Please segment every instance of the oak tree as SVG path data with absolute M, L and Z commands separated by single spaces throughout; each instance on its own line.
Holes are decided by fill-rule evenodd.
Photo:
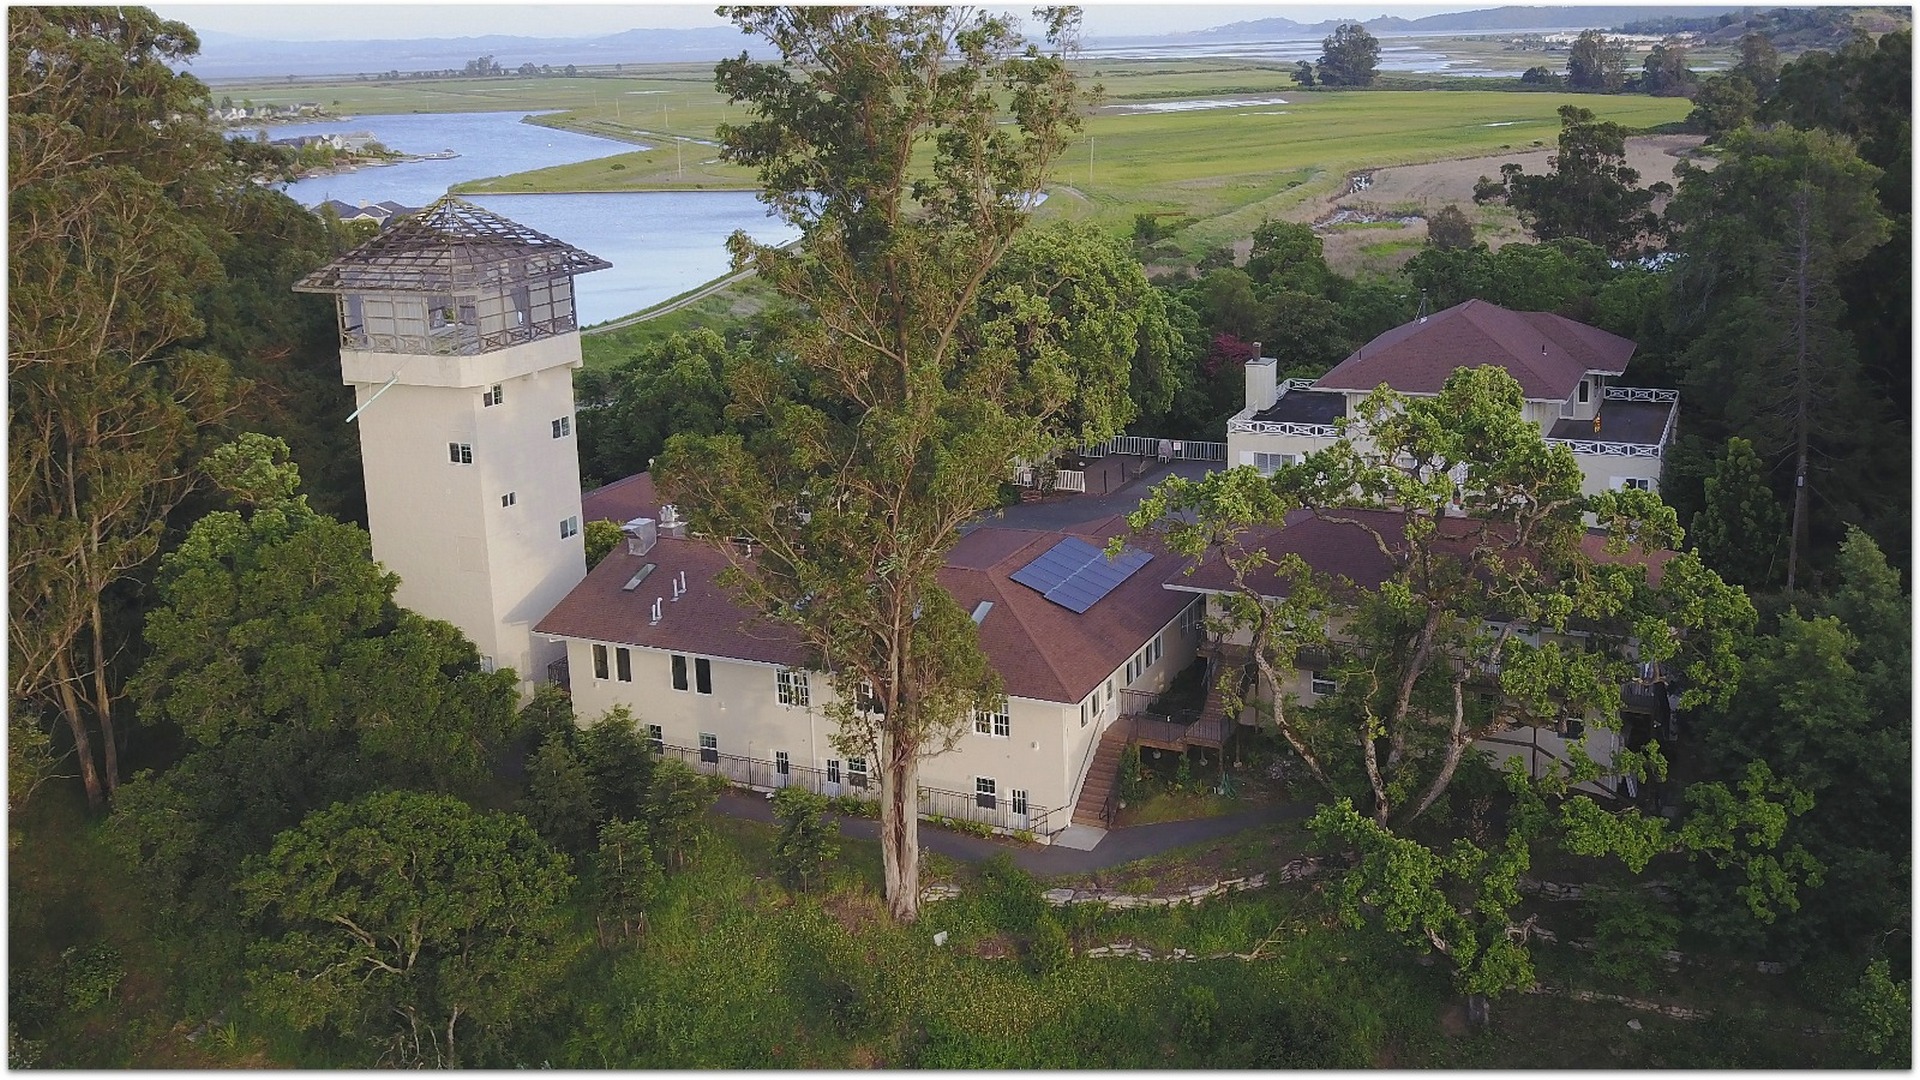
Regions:
M 552 850 L 516 815 L 480 812 L 452 797 L 393 791 L 317 811 L 277 838 L 270 853 L 250 860 L 239 890 L 247 912 L 263 917 L 271 935 L 256 948 L 251 992 L 259 1007 L 300 1030 L 328 1030 L 379 1049 L 378 1062 L 392 1065 L 452 1067 L 489 1063 L 486 1054 L 507 1031 L 535 1020 L 554 1007 L 550 990 L 580 946 L 564 907 L 574 883 L 563 857 Z
M 769 248 L 737 233 L 730 242 L 735 260 L 805 309 L 776 342 L 780 362 L 751 361 L 733 374 L 731 416 L 764 416 L 765 430 L 671 439 L 657 471 L 661 488 L 705 534 L 752 539 L 751 547 L 727 544 L 728 581 L 754 609 L 799 631 L 833 684 L 840 748 L 877 763 L 885 887 L 890 913 L 906 922 L 918 916 L 917 779 L 921 760 L 953 745 L 971 708 L 991 703 L 999 690 L 968 617 L 935 580 L 963 525 L 994 505 L 1013 459 L 1039 460 L 1071 443 L 1104 440 L 1131 418 L 1123 364 L 1086 366 L 1069 348 L 1089 333 L 1064 321 L 1046 291 L 1016 280 L 989 287 L 1063 147 L 1078 128 L 1084 99 L 1060 51 L 1073 43 L 1077 12 L 1048 10 L 1042 31 L 1053 52 L 1025 42 L 1006 18 L 954 8 L 725 8 L 740 28 L 774 43 L 783 62 L 759 63 L 744 56 L 720 64 L 716 83 L 750 118 L 720 128 L 724 156 L 758 171 L 763 202 L 802 233 L 793 249 Z M 1132 357 L 1134 342 L 1103 334 Z
M 1380 49 L 1378 40 L 1359 23 L 1344 23 L 1322 41 L 1323 51 L 1316 68 L 1320 84 L 1327 86 L 1370 86 L 1374 81 Z

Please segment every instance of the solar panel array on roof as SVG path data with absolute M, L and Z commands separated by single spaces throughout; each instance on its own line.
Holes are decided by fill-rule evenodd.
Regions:
M 1109 561 L 1101 549 L 1080 539 L 1070 537 L 1062 540 L 1010 576 L 1013 580 L 1040 592 L 1045 599 L 1076 613 L 1083 613 L 1151 560 L 1150 553 L 1126 546 L 1116 559 Z

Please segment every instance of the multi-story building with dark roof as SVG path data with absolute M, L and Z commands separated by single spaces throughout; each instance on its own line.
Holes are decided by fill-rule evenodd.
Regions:
M 1380 334 L 1318 379 L 1277 381 L 1275 359 L 1257 358 L 1246 365 L 1246 406 L 1228 422 L 1228 462 L 1269 471 L 1331 445 L 1338 437 L 1335 422 L 1350 415 L 1366 395 L 1381 385 L 1410 396 L 1435 396 L 1455 369 L 1493 363 L 1509 372 L 1522 387 L 1526 417 L 1539 425 L 1548 440 L 1571 449 L 1584 474 L 1587 495 L 1628 486 L 1659 492 L 1664 457 L 1675 435 L 1679 407 L 1677 391 L 1618 385 L 1637 346 L 1631 340 L 1546 312 L 1514 312 L 1476 298 Z

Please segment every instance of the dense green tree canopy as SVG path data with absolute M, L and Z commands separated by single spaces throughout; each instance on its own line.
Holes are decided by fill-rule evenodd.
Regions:
M 1503 198 L 1538 239 L 1577 238 L 1596 245 L 1618 259 L 1634 256 L 1659 234 L 1659 220 L 1649 209 L 1655 196 L 1671 188 L 1663 181 L 1642 190 L 1638 171 L 1626 165 L 1625 126 L 1596 118 L 1592 111 L 1567 104 L 1559 108 L 1562 124 L 1557 153 L 1549 159 L 1550 171 L 1542 175 L 1527 175 L 1518 164 L 1503 164 L 1499 183 L 1482 178 L 1475 191 L 1476 203 Z
M 573 884 L 562 857 L 543 844 L 521 817 L 477 811 L 450 797 L 394 791 L 317 812 L 276 840 L 271 853 L 251 860 L 240 889 L 247 911 L 264 916 L 272 936 L 257 949 L 252 994 L 261 1008 L 301 1030 L 329 1030 L 372 1051 L 367 1064 L 452 1067 L 489 1064 L 498 1039 L 513 1027 L 536 1021 L 554 1005 L 549 991 L 572 957 L 564 906 Z
M 1317 66 L 1318 81 L 1327 86 L 1367 86 L 1373 84 L 1380 48 L 1378 40 L 1359 23 L 1344 23 L 1322 42 L 1323 51 Z
M 1679 282 L 1682 308 L 1695 314 L 1695 338 L 1686 358 L 1687 384 L 1708 406 L 1711 431 L 1750 439 L 1765 461 L 1790 465 L 1794 498 L 1786 577 L 1789 590 L 1795 586 L 1811 524 L 1807 510 L 1812 488 L 1822 489 L 1830 501 L 1846 497 L 1860 479 L 1835 465 L 1872 448 L 1861 444 L 1875 407 L 1862 393 L 1853 339 L 1839 328 L 1844 312 L 1839 277 L 1887 238 L 1887 226 L 1873 188 L 1879 171 L 1860 160 L 1844 137 L 1777 127 L 1767 131 L 1742 130 L 1728 137 L 1719 166 L 1709 171 L 1682 166 L 1680 189 L 1668 211 L 1684 261 Z
M 1625 81 L 1625 47 L 1623 39 L 1607 37 L 1603 31 L 1588 29 L 1580 34 L 1569 50 L 1566 71 L 1567 85 L 1575 91 L 1609 93 L 1620 91 Z

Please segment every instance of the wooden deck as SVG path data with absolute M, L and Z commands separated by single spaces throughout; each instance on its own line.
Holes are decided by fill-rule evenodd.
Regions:
M 1116 723 L 1116 727 L 1125 726 L 1128 740 L 1139 745 L 1182 752 L 1191 747 L 1221 748 L 1225 742 L 1226 728 L 1224 716 L 1216 714 L 1211 716 L 1204 715 L 1191 723 L 1180 723 L 1165 718 L 1148 715 L 1123 716 Z

